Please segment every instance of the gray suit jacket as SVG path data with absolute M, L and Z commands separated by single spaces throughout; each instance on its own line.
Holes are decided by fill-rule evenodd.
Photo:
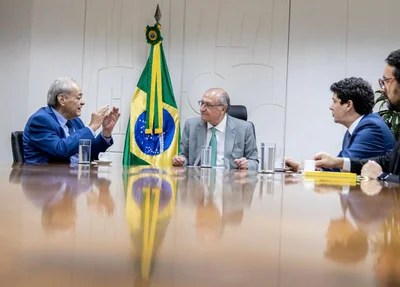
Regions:
M 248 161 L 248 170 L 258 170 L 258 153 L 255 138 L 251 124 L 245 121 L 237 119 L 227 115 L 227 120 L 225 134 L 225 140 L 224 157 L 229 160 L 230 169 L 237 169 L 234 159 L 245 157 Z M 206 145 L 207 131 L 207 123 L 199 118 L 193 118 L 186 121 L 185 124 L 180 144 L 181 150 L 180 156 L 186 157 L 185 165 L 190 166 L 197 166 L 201 164 L 200 160 L 201 154 L 201 146 Z

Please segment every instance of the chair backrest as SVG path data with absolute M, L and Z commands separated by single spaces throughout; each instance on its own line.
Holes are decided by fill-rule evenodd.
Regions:
M 231 116 L 242 120 L 247 121 L 247 109 L 245 106 L 241 105 L 232 105 L 229 107 L 228 114 Z
M 228 110 L 228 115 L 242 120 L 247 121 L 247 109 L 245 106 L 241 105 L 231 105 L 229 109 Z M 253 123 L 252 122 L 248 122 L 252 124 L 253 132 L 256 139 L 256 137 L 255 128 Z
M 11 133 L 11 143 L 13 158 L 14 162 L 24 162 L 23 143 L 22 138 L 23 132 L 21 131 L 15 131 Z

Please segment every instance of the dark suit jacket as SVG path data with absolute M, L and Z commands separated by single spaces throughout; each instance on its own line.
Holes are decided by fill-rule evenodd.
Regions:
M 84 126 L 83 122 L 78 117 L 71 121 L 75 131 L 71 136 L 67 137 L 64 131 L 51 108 L 48 106 L 41 108 L 29 118 L 23 133 L 23 140 L 24 158 L 25 162 L 30 163 L 66 162 L 70 162 L 70 157 L 79 152 L 79 139 L 89 139 L 92 141 L 91 148 L 91 156 L 92 160 L 98 158 L 98 154 L 104 151 L 113 144 L 113 139 L 109 145 L 100 133 L 95 139 L 89 128 Z
M 385 180 L 392 182 L 400 182 L 400 176 L 399 178 L 400 170 L 400 140 L 398 140 L 396 145 L 392 152 L 384 155 L 367 159 L 351 159 L 351 172 L 360 174 L 363 165 L 370 160 L 376 161 L 382 168 L 383 172 L 386 172 L 392 174 Z

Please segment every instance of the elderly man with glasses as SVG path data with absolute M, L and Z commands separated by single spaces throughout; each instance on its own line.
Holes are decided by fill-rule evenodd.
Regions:
M 367 159 L 345 158 L 337 158 L 325 153 L 320 153 L 314 156 L 314 158 L 318 167 L 334 168 L 339 168 L 343 170 L 358 173 L 371 179 L 376 179 L 384 181 L 396 182 L 400 182 L 400 143 L 399 139 L 396 145 L 392 152 L 384 155 Z M 383 74 L 383 78 L 379 79 L 379 83 L 389 102 L 388 106 L 389 110 L 400 111 L 400 49 L 392 52 L 386 59 L 386 65 Z
M 230 100 L 229 95 L 222 89 L 218 88 L 214 88 L 207 91 L 199 102 L 201 117 L 187 120 L 184 127 L 181 140 L 181 153 L 173 157 L 172 162 L 174 166 L 196 166 L 201 165 L 201 150 L 202 146 L 211 146 L 211 166 L 217 166 L 228 167 L 232 169 L 241 169 L 258 170 L 258 154 L 255 137 L 251 124 L 245 121 L 234 118 L 227 114 L 230 104 Z

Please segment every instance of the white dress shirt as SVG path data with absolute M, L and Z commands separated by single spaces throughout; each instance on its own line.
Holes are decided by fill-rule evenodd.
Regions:
M 224 166 L 224 157 L 225 139 L 225 135 L 227 118 L 226 113 L 222 121 L 216 126 L 215 127 L 216 131 L 217 147 L 217 154 L 216 165 L 219 166 Z M 209 123 L 207 123 L 207 134 L 206 141 L 205 145 L 209 145 L 212 134 L 211 128 L 214 126 Z
M 361 120 L 364 116 L 360 116 L 359 118 L 352 123 L 348 130 L 348 131 L 351 136 L 358 125 Z M 343 158 L 344 162 L 343 163 L 343 167 L 342 171 L 347 172 L 349 172 L 351 169 L 351 163 L 349 158 Z

